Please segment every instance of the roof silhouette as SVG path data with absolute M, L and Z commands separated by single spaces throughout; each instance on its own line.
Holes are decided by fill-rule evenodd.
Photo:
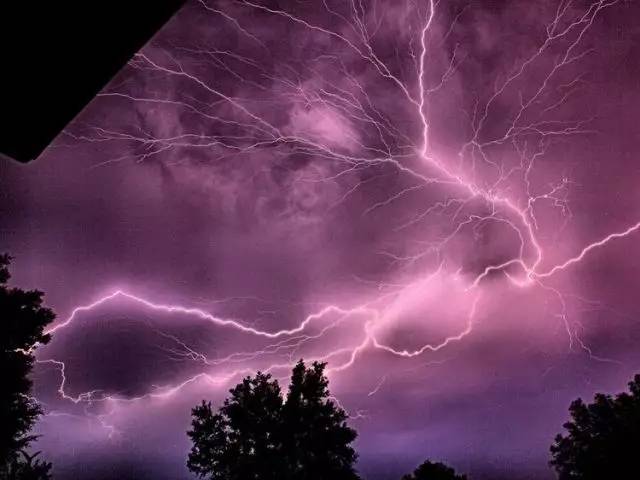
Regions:
M 2 124 L 0 131 L 0 153 L 22 162 L 35 159 L 65 127 L 95 96 L 126 63 L 171 17 L 181 7 L 185 0 L 111 0 L 106 2 L 67 1 L 63 2 L 5 2 L 0 10 L 3 85 L 0 89 Z

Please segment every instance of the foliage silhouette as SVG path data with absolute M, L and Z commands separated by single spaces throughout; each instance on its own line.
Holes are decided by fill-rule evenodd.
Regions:
M 575 400 L 570 407 L 571 420 L 563 425 L 568 435 L 557 434 L 554 444 L 550 448 L 552 456 L 551 465 L 555 467 L 559 480 L 581 480 L 612 479 L 621 480 L 637 478 L 638 473 L 638 456 L 640 452 L 640 375 L 636 375 L 629 385 L 630 393 L 621 393 L 614 397 L 597 393 L 593 403 L 587 405 L 580 399 Z
M 21 451 L 21 458 L 14 458 L 10 463 L 6 473 L 6 480 L 48 480 L 51 478 L 50 471 L 52 467 L 51 463 L 44 462 L 36 458 L 40 453 L 40 451 L 33 455 L 29 455 L 25 452 Z
M 8 268 L 11 258 L 7 255 L 0 255 L 0 376 L 3 386 L 0 396 L 0 471 L 0 478 L 31 479 L 44 479 L 49 478 L 50 465 L 28 456 L 24 451 L 36 437 L 28 433 L 41 413 L 40 405 L 30 396 L 32 383 L 28 376 L 32 370 L 34 361 L 32 350 L 38 344 L 48 343 L 50 336 L 44 333 L 44 328 L 56 317 L 52 311 L 42 306 L 42 293 L 38 291 L 26 291 L 6 286 L 10 276 Z
M 194 443 L 186 465 L 192 472 L 212 480 L 326 480 L 359 480 L 354 468 L 357 455 L 350 445 L 358 434 L 346 424 L 348 415 L 329 398 L 328 381 L 324 375 L 325 363 L 314 362 L 308 369 L 302 360 L 294 367 L 287 396 L 283 400 L 278 382 L 269 375 L 258 372 L 254 378 L 247 377 L 233 389 L 221 408 L 215 414 L 210 402 L 204 402 L 192 410 L 192 429 L 187 433 Z
M 451 468 L 442 463 L 436 463 L 429 461 L 424 461 L 412 474 L 404 475 L 401 480 L 467 480 L 466 475 L 459 475 Z

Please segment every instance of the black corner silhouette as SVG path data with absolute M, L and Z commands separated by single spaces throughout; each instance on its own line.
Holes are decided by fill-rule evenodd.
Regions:
M 2 107 L 0 137 L 0 155 L 24 162 L 36 159 L 51 142 L 129 60 L 183 4 L 185 0 L 111 0 L 107 2 L 76 1 L 52 2 L 3 2 L 0 12 L 2 89 L 0 87 L 0 103 Z

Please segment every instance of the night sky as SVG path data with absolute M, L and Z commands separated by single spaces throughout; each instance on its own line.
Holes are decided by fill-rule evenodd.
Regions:
M 636 1 L 543 1 L 258 0 L 252 1 L 190 1 L 130 62 L 35 162 L 25 165 L 0 160 L 0 249 L 13 255 L 13 284 L 42 290 L 58 317 L 50 345 L 38 348 L 34 393 L 46 410 L 37 427 L 37 447 L 54 465 L 55 478 L 190 478 L 185 466 L 190 409 L 204 397 L 219 403 L 237 380 L 262 368 L 286 384 L 291 365 L 301 358 L 327 360 L 331 391 L 358 431 L 359 471 L 369 480 L 398 478 L 426 458 L 447 462 L 476 479 L 549 480 L 548 448 L 565 419 L 571 399 L 622 390 L 633 373 L 640 371 L 640 61 L 640 4 Z

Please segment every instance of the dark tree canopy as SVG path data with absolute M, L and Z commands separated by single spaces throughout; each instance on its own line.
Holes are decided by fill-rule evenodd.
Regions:
M 26 291 L 6 286 L 10 276 L 8 268 L 11 258 L 7 255 L 0 255 L 0 375 L 3 387 L 0 399 L 0 475 L 10 478 L 47 478 L 47 473 L 50 466 L 39 461 L 34 462 L 24 451 L 35 437 L 28 433 L 41 413 L 39 405 L 30 395 L 32 383 L 29 378 L 34 362 L 32 350 L 38 343 L 43 344 L 49 342 L 49 336 L 44 333 L 44 329 L 55 317 L 52 311 L 42 306 L 42 293 L 38 291 Z
M 552 459 L 551 463 L 557 471 L 559 480 L 584 480 L 607 479 L 625 480 L 637 478 L 640 452 L 640 375 L 636 375 L 634 379 L 629 383 L 630 393 L 621 393 L 614 397 L 597 393 L 593 403 L 587 405 L 580 399 L 575 400 L 570 407 L 571 420 L 563 425 L 568 434 L 556 436 L 555 442 L 551 447 Z
M 328 382 L 324 374 L 326 364 L 314 362 L 309 369 L 301 360 L 293 370 L 288 393 L 284 401 L 277 381 L 260 372 L 253 378 L 248 377 L 230 391 L 230 395 L 216 414 L 208 401 L 193 409 L 192 431 L 187 432 L 193 443 L 187 465 L 192 472 L 212 480 L 300 480 L 355 480 L 359 478 L 354 468 L 357 455 L 350 445 L 358 434 L 346 424 L 347 414 L 329 398 Z
M 248 479 L 259 478 L 258 472 L 263 473 L 265 478 L 278 478 L 276 473 L 282 460 L 279 435 L 280 431 L 282 400 L 277 382 L 271 381 L 269 375 L 258 373 L 255 378 L 246 378 L 231 391 L 231 395 L 217 413 L 213 412 L 211 403 L 204 403 L 193 409 L 192 430 L 188 433 L 194 444 L 188 460 L 188 468 L 202 477 L 209 475 L 211 479 L 219 480 L 228 479 Z
M 401 480 L 465 480 L 468 478 L 464 475 L 459 475 L 451 468 L 442 463 L 436 463 L 428 461 L 424 461 L 412 474 L 404 475 Z
M 21 453 L 21 458 L 11 461 L 3 479 L 10 480 L 50 480 L 50 473 L 52 466 L 50 463 L 41 461 L 37 457 L 40 451 L 33 455 L 31 455 L 23 451 Z

